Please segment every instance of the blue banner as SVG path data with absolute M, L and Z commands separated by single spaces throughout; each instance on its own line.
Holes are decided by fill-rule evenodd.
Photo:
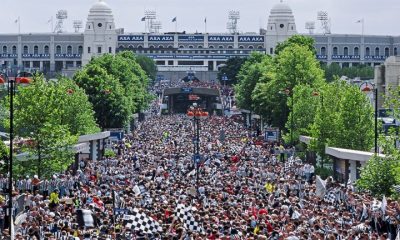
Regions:
M 55 54 L 55 58 L 81 58 L 81 54 Z
M 118 41 L 122 42 L 127 41 L 144 41 L 144 36 L 142 35 L 119 35 L 118 37 Z
M 208 36 L 208 41 L 211 42 L 234 42 L 234 36 Z
M 191 88 L 186 88 L 188 87 L 184 88 L 181 88 L 181 92 L 184 93 L 189 93 L 193 92 L 193 89 Z
M 238 36 L 238 42 L 254 42 L 263 43 L 264 41 L 264 36 Z
M 183 36 L 178 36 L 178 41 L 181 42 L 203 42 L 204 40 L 204 36 L 200 35 L 181 35 Z
M 22 54 L 22 58 L 50 58 L 50 54 Z
M 345 60 L 360 59 L 360 56 L 358 55 L 332 55 L 332 59 L 336 59 L 334 60 L 338 59 Z
M 172 35 L 149 35 L 148 37 L 148 41 L 153 42 L 173 42 L 174 40 L 174 36 Z
M 375 60 L 384 60 L 388 57 L 384 56 L 365 56 L 365 59 L 368 60 L 370 59 Z
M 16 54 L 0 54 L 0 58 L 16 58 L 19 56 Z
M 316 55 L 316 58 L 319 60 L 326 60 L 327 59 L 327 55 Z

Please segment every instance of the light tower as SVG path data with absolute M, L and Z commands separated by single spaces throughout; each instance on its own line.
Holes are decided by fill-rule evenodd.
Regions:
M 234 34 L 238 32 L 238 28 L 237 27 L 238 21 L 240 18 L 240 13 L 239 11 L 235 11 L 231 10 L 233 11 L 229 11 L 228 18 L 227 28 L 230 33 Z
M 306 29 L 308 30 L 310 35 L 312 35 L 314 32 L 315 26 L 315 22 L 313 21 L 309 21 L 305 23 L 305 29 Z
M 75 30 L 75 33 L 78 33 L 79 31 L 83 26 L 83 22 L 80 20 L 74 20 L 73 22 L 73 26 Z
M 152 32 L 152 24 L 153 22 L 156 18 L 156 11 L 150 10 L 146 10 L 145 13 L 145 27 L 146 31 Z
M 66 18 L 67 20 L 68 15 L 66 10 L 59 10 L 56 15 L 57 22 L 56 26 L 54 30 L 55 33 L 62 33 L 63 31 L 63 22 Z
M 328 16 L 328 12 L 326 11 L 319 11 L 317 16 L 317 20 L 321 22 L 321 27 L 324 35 L 325 34 L 330 34 L 331 32 L 331 27 L 330 20 Z

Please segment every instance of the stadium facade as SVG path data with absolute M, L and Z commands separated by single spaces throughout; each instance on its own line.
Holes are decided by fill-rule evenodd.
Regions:
M 294 34 L 298 34 L 293 13 L 290 7 L 284 3 L 278 3 L 271 9 L 266 30 L 261 34 L 198 33 L 194 34 L 182 33 L 124 33 L 123 28 L 116 28 L 111 8 L 104 1 L 100 0 L 93 5 L 89 12 L 84 33 L 46 33 L 0 34 L 0 58 L 1 68 L 9 71 L 28 70 L 38 70 L 48 73 L 75 71 L 85 64 L 93 57 L 106 53 L 114 53 L 124 50 L 130 50 L 138 54 L 149 56 L 155 60 L 161 72 L 185 72 L 189 70 L 200 72 L 217 71 L 219 65 L 224 63 L 228 58 L 237 56 L 242 57 L 248 56 L 253 50 L 272 54 L 277 44 L 283 41 Z M 305 34 L 315 39 L 315 46 L 318 60 L 328 64 L 335 62 L 344 67 L 365 64 L 373 66 L 382 64 L 390 56 L 397 55 L 400 47 L 400 36 L 388 36 L 341 34 Z

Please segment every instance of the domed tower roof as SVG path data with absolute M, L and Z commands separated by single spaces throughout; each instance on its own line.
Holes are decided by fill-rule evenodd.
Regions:
M 291 35 L 296 33 L 295 19 L 293 13 L 293 12 L 289 5 L 280 1 L 281 2 L 275 5 L 274 5 L 270 12 L 270 14 L 268 20 L 268 27 L 267 31 L 276 33 L 281 34 L 287 34 Z
M 89 11 L 88 20 L 92 18 L 97 18 L 99 17 L 104 18 L 106 18 L 104 17 L 113 19 L 112 11 L 108 4 L 103 1 L 104 0 L 100 0 L 94 4 L 90 9 Z

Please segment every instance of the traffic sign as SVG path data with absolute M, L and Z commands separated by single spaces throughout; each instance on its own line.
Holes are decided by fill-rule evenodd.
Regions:
M 369 92 L 373 90 L 374 88 L 373 84 L 372 84 L 368 82 L 365 82 L 360 85 L 360 90 L 363 92 Z

